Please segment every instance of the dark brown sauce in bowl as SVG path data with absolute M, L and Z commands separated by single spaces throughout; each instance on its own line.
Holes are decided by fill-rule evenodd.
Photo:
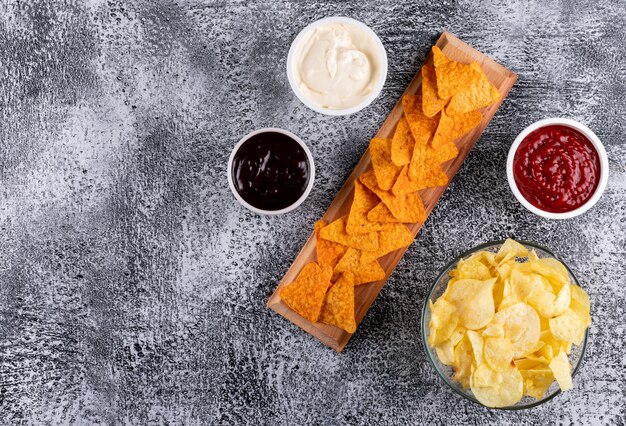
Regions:
M 231 176 L 234 188 L 243 200 L 255 208 L 266 211 L 278 211 L 294 205 L 306 191 L 312 176 L 312 166 L 304 147 L 290 136 L 276 131 L 268 130 L 254 135 L 243 142 L 234 154 L 231 167 Z

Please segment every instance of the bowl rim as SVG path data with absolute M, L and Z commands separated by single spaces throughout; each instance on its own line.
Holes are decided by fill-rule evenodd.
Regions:
M 599 138 L 590 128 L 583 124 L 574 120 L 560 117 L 543 119 L 535 122 L 523 129 L 515 139 L 508 152 L 506 168 L 508 184 L 516 199 L 528 210 L 542 217 L 549 219 L 569 219 L 580 215 L 584 213 L 594 206 L 601 197 L 607 185 L 609 173 L 609 168 L 608 157 L 605 149 Z M 600 162 L 600 177 L 598 185 L 595 191 L 586 203 L 571 211 L 558 213 L 545 211 L 531 204 L 520 192 L 515 181 L 513 170 L 513 165 L 515 154 L 519 146 L 528 134 L 538 129 L 551 125 L 561 125 L 572 128 L 579 131 L 591 142 L 599 156 Z
M 305 106 L 314 111 L 325 115 L 334 116 L 342 116 L 355 113 L 367 107 L 379 96 L 386 81 L 388 70 L 388 60 L 386 50 L 380 39 L 374 31 L 364 23 L 355 19 L 343 16 L 329 16 L 312 22 L 302 29 L 294 39 L 291 44 L 288 54 L 286 64 L 288 81 L 292 90 L 296 96 Z M 307 33 L 315 28 L 327 23 L 344 23 L 356 26 L 365 31 L 371 38 L 378 49 L 380 57 L 380 65 L 381 71 L 377 82 L 372 92 L 363 101 L 356 105 L 349 108 L 341 109 L 331 109 L 320 107 L 309 100 L 299 88 L 294 75 L 293 64 L 295 51 L 300 42 Z
M 493 240 L 478 245 L 461 253 L 448 263 L 440 270 L 432 284 L 424 301 L 422 309 L 420 322 L 422 343 L 428 359 L 439 377 L 456 393 L 462 396 L 466 399 L 488 409 L 496 410 L 513 411 L 527 409 L 535 407 L 549 401 L 563 392 L 559 388 L 553 393 L 540 399 L 526 405 L 518 406 L 514 405 L 505 407 L 488 407 L 479 402 L 474 396 L 460 390 L 457 384 L 446 376 L 438 367 L 434 360 L 434 355 L 427 343 L 425 319 L 428 307 L 428 301 L 430 300 L 436 285 L 445 273 L 461 259 L 481 250 L 504 244 L 505 240 Z M 524 246 L 542 250 L 561 262 L 565 267 L 576 285 L 580 285 L 579 281 L 567 264 L 551 250 L 538 244 L 523 240 L 514 240 Z M 587 328 L 584 339 L 580 346 L 581 352 L 578 362 L 572 369 L 572 378 L 581 369 L 586 352 L 588 340 L 589 328 Z
M 227 168 L 227 177 L 229 186 L 233 194 L 239 203 L 251 211 L 263 215 L 277 215 L 289 212 L 301 205 L 308 196 L 312 189 L 315 178 L 315 166 L 312 153 L 304 142 L 298 136 L 291 132 L 280 128 L 270 127 L 265 127 L 253 131 L 247 134 L 238 141 L 233 148 L 229 157 Z M 291 205 L 279 210 L 263 210 L 251 205 L 240 195 L 235 187 L 232 175 L 232 166 L 235 154 L 244 143 L 253 136 L 267 132 L 274 132 L 283 134 L 290 137 L 300 145 L 304 150 L 310 165 L 310 174 L 308 183 L 302 195 Z

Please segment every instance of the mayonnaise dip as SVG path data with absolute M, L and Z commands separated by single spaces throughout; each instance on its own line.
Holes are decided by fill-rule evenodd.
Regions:
M 318 107 L 337 110 L 351 108 L 361 103 L 373 92 L 380 77 L 381 59 L 378 47 L 370 35 L 355 25 L 344 23 L 327 23 L 313 28 L 304 34 L 294 51 L 293 72 L 297 85 L 305 97 Z

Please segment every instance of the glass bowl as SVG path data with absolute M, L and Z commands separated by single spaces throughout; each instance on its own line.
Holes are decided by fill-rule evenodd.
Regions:
M 470 250 L 466 251 L 447 264 L 439 274 L 431 288 L 423 306 L 421 325 L 421 331 L 422 339 L 428 358 L 438 374 L 451 389 L 472 402 L 482 405 L 474 396 L 470 389 L 464 389 L 460 384 L 453 380 L 453 368 L 441 363 L 434 349 L 428 345 L 430 316 L 429 301 L 435 302 L 446 290 L 449 279 L 449 272 L 455 268 L 460 259 L 464 259 L 479 251 L 497 252 L 505 241 L 492 241 L 477 246 Z M 538 400 L 525 395 L 516 405 L 496 408 L 504 410 L 517 410 L 535 407 L 557 396 L 561 391 L 555 380 L 542 398 Z M 572 368 L 572 376 L 574 377 L 581 366 L 587 345 L 588 333 L 588 328 L 583 341 L 579 346 L 572 345 L 569 357 Z M 558 259 L 568 270 L 572 284 L 580 285 L 577 279 L 569 267 L 559 258 L 549 250 L 536 244 L 523 241 L 517 241 L 530 250 L 534 249 L 540 259 L 548 257 Z

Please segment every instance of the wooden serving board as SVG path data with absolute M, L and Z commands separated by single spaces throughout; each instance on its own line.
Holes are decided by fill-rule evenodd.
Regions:
M 517 79 L 517 75 L 447 32 L 444 32 L 435 44 L 451 59 L 466 63 L 477 61 L 490 80 L 498 89 L 503 97 L 498 103 L 479 109 L 483 116 L 482 122 L 470 132 L 455 141 L 460 155 L 441 166 L 451 181 L 463 162 Z M 293 282 L 306 263 L 316 261 L 315 236 L 313 232 L 268 301 L 267 306 L 315 337 L 328 346 L 341 352 L 352 335 L 337 327 L 320 323 L 312 323 L 293 311 L 280 299 L 279 290 L 282 286 Z M 381 281 L 355 286 L 355 311 L 357 327 L 407 249 L 401 249 L 378 259 L 381 266 L 386 272 L 385 278 Z M 371 167 L 371 158 L 367 150 L 327 210 L 322 219 L 329 223 L 349 213 L 354 190 L 354 181 Z M 377 133 L 377 137 L 391 138 L 397 123 L 403 115 L 401 98 Z M 431 188 L 419 192 L 428 216 L 448 186 Z M 421 70 L 419 70 L 403 94 L 414 94 L 421 89 Z M 422 223 L 407 225 L 415 236 L 423 224 Z M 426 63 L 432 64 L 432 53 L 426 58 Z

